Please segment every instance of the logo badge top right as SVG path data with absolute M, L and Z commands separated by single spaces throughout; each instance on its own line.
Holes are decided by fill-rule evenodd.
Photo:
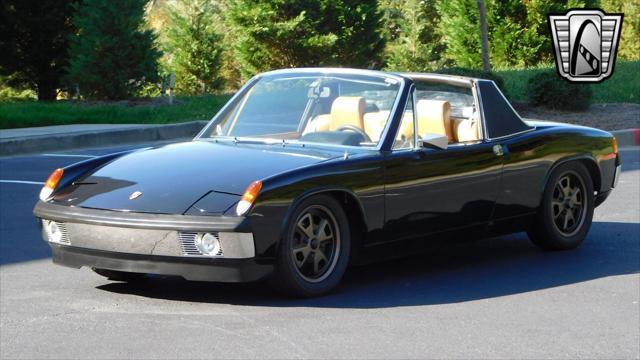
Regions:
M 598 9 L 575 9 L 563 14 L 552 14 L 548 16 L 555 49 L 556 67 L 559 75 L 573 82 L 600 82 L 611 76 L 614 67 L 622 22 L 623 14 L 607 14 Z

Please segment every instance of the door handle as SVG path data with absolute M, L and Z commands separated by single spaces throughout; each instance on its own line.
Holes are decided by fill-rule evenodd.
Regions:
M 504 149 L 503 145 L 498 144 L 493 146 L 493 151 L 496 156 L 503 156 L 504 154 Z

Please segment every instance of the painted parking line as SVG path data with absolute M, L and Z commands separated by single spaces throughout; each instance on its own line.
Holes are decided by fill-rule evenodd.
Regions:
M 41 156 L 58 157 L 76 157 L 89 158 L 93 158 L 98 157 L 93 155 L 75 154 L 41 154 Z
M 45 183 L 41 182 L 32 181 L 14 180 L 0 180 L 0 183 L 8 183 L 23 184 L 38 185 L 42 185 Z

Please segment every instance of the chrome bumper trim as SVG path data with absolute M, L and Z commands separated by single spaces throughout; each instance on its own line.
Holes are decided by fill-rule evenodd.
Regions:
M 622 165 L 618 165 L 615 170 L 614 177 L 613 185 L 612 186 L 613 188 L 617 187 L 619 180 L 619 178 L 620 174 Z
M 144 229 L 66 222 L 65 226 L 68 243 L 60 246 L 68 245 L 80 248 L 122 253 L 192 258 L 210 258 L 214 257 L 230 259 L 246 259 L 255 257 L 255 246 L 252 233 L 217 232 L 223 256 L 217 255 L 212 256 L 187 254 L 183 248 L 179 231 L 175 230 Z M 51 241 L 43 226 L 43 238 L 51 243 L 59 244 Z

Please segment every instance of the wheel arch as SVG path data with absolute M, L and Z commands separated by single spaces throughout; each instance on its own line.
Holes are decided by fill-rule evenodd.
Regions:
M 567 163 L 572 162 L 577 162 L 583 164 L 587 170 L 591 178 L 595 191 L 599 192 L 601 188 L 601 176 L 600 169 L 597 164 L 596 160 L 592 156 L 586 155 L 578 155 L 563 158 L 556 161 L 549 169 L 546 174 L 543 182 L 543 186 L 540 192 L 540 199 L 539 206 L 541 204 L 544 192 L 547 186 L 552 173 L 560 166 Z
M 311 197 L 319 195 L 328 195 L 337 201 L 343 208 L 347 216 L 349 223 L 351 235 L 351 252 L 350 263 L 357 263 L 359 258 L 360 250 L 364 242 L 368 229 L 363 206 L 355 193 L 349 189 L 335 186 L 337 187 L 321 187 L 308 190 L 296 197 L 290 205 L 282 222 L 281 235 L 285 236 L 287 232 L 286 230 L 296 208 L 302 202 Z

